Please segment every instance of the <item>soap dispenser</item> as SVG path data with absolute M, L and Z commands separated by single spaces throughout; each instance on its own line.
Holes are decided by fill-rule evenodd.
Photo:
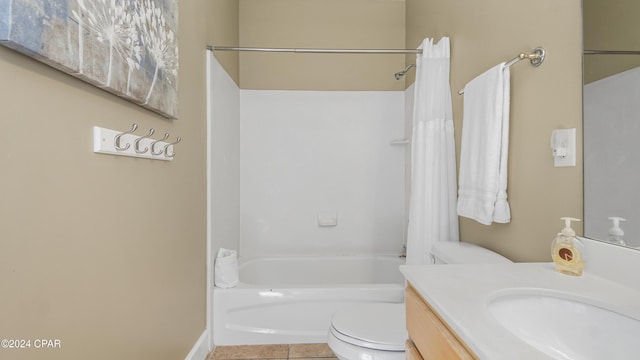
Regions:
M 626 219 L 619 217 L 609 217 L 609 219 L 613 221 L 613 226 L 609 229 L 608 236 L 608 241 L 620 245 L 627 245 L 623 239 L 624 231 L 620 227 L 620 221 L 626 221 Z
M 564 274 L 576 276 L 581 276 L 583 271 L 584 263 L 581 256 L 582 255 L 583 245 L 576 237 L 575 231 L 571 227 L 571 221 L 579 221 L 581 220 L 569 217 L 562 217 L 561 219 L 565 221 L 565 226 L 560 233 L 558 233 L 552 244 L 552 258 L 555 263 L 556 270 Z

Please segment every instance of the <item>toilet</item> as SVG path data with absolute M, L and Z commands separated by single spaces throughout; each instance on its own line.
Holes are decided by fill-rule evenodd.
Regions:
M 333 315 L 328 338 L 328 344 L 338 358 L 342 360 L 405 360 L 405 342 L 408 337 L 405 325 L 405 303 L 369 303 L 354 305 L 342 308 Z M 512 263 L 509 259 L 487 249 L 472 244 L 461 242 L 438 242 L 431 248 L 431 256 L 434 264 L 476 264 L 499 263 Z

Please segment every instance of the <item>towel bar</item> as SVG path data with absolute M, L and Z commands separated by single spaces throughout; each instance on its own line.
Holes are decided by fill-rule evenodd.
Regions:
M 546 53 L 545 49 L 541 47 L 536 47 L 532 53 L 521 53 L 517 56 L 511 60 L 505 63 L 505 67 L 509 67 L 514 64 L 522 60 L 528 59 L 532 66 L 536 67 L 540 66 L 543 62 L 545 58 Z M 464 87 L 458 91 L 459 96 L 460 95 L 464 94 Z

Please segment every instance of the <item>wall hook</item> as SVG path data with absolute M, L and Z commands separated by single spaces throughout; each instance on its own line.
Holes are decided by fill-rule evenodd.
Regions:
M 172 155 L 168 153 L 168 149 L 169 147 L 178 143 L 181 141 L 181 137 L 177 137 L 176 141 L 172 143 L 170 143 L 164 146 L 164 151 L 165 157 L 173 158 L 175 155 L 175 151 L 172 151 Z
M 140 141 L 146 138 L 148 138 L 152 136 L 155 132 L 154 128 L 150 128 L 149 133 L 136 139 L 134 142 L 134 148 L 135 152 L 141 154 L 145 153 L 149 150 L 148 147 L 144 147 L 144 149 L 140 150 Z
M 150 146 L 150 150 L 152 155 L 159 155 L 163 154 L 164 150 L 162 149 L 159 151 L 155 151 L 155 148 L 156 144 L 169 138 L 169 133 L 165 133 L 163 138 L 152 142 Z
M 129 149 L 130 145 L 131 144 L 126 144 L 126 146 L 121 146 L 120 144 L 120 140 L 123 135 L 130 134 L 136 131 L 138 127 L 139 126 L 135 123 L 134 123 L 131 130 L 119 134 L 114 137 L 114 146 L 116 150 L 124 151 L 125 150 Z

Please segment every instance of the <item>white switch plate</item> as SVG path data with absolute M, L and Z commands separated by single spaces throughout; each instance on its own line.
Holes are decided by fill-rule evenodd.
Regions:
M 566 155 L 563 157 L 558 156 L 554 156 L 554 167 L 571 167 L 576 166 L 576 131 L 575 127 L 570 129 L 561 129 L 555 130 L 556 134 L 556 140 L 560 142 L 566 146 Z

